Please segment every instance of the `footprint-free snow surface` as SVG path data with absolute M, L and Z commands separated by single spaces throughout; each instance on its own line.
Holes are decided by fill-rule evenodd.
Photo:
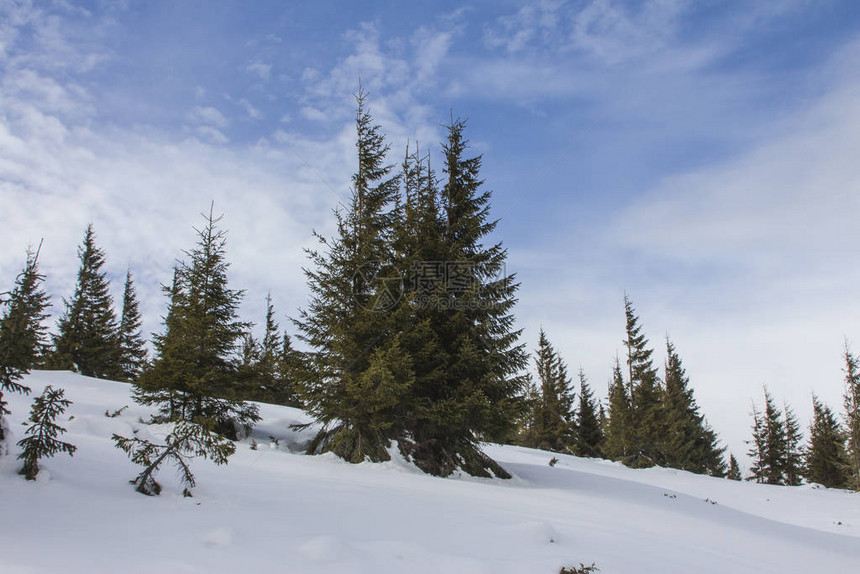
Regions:
M 24 381 L 33 389 L 29 398 L 11 394 L 9 454 L 0 458 L 0 570 L 3 574 L 186 573 L 407 573 L 558 574 L 560 567 L 595 563 L 602 574 L 809 573 L 850 573 L 860 571 L 860 494 L 822 488 L 766 486 L 705 477 L 668 469 L 630 470 L 618 464 L 510 446 L 486 445 L 486 451 L 515 476 L 507 481 L 456 476 L 445 479 L 427 476 L 397 456 L 385 464 L 348 464 L 332 456 L 308 456 L 301 453 L 313 430 L 297 433 L 288 425 L 309 420 L 300 410 L 261 404 L 262 421 L 249 438 L 240 442 L 227 467 L 196 459 L 192 465 L 198 481 L 193 498 L 183 498 L 174 468 L 165 467 L 157 477 L 164 489 L 158 498 L 136 493 L 128 482 L 139 471 L 109 438 L 115 433 L 131 436 L 133 429 L 143 429 L 151 411 L 132 402 L 128 385 L 58 372 L 35 372 Z M 63 388 L 73 403 L 58 422 L 68 429 L 63 438 L 79 447 L 75 455 L 43 460 L 38 480 L 30 483 L 18 475 L 17 448 L 31 401 L 48 384 Z M 105 416 L 127 406 L 119 416 Z

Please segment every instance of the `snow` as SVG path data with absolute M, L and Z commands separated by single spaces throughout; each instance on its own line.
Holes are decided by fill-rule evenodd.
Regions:
M 164 467 L 157 478 L 164 488 L 160 497 L 143 497 L 128 483 L 139 471 L 109 438 L 113 432 L 130 436 L 133 428 L 145 429 L 150 410 L 131 402 L 129 385 L 83 377 L 71 373 L 42 371 L 26 378 L 34 396 L 47 384 L 63 388 L 73 403 L 59 422 L 69 430 L 62 438 L 78 447 L 74 457 L 62 455 L 41 462 L 39 480 L 30 483 L 18 475 L 17 447 L 32 398 L 10 395 L 10 454 L 0 458 L 0 574 L 182 573 L 393 573 L 556 574 L 560 567 L 596 563 L 602 573 L 731 573 L 854 572 L 860 562 L 860 494 L 822 488 L 767 486 L 699 476 L 668 469 L 631 470 L 612 462 L 578 458 L 511 446 L 487 445 L 486 451 L 515 476 L 507 481 L 458 476 L 446 479 L 427 476 L 393 452 L 392 462 L 351 465 L 331 455 L 307 456 L 300 454 L 314 430 L 293 431 L 288 424 L 310 421 L 300 410 L 261 404 L 262 422 L 223 467 L 198 459 L 192 465 L 198 481 L 193 498 L 186 498 L 172 468 Z M 165 429 L 153 426 L 146 430 L 157 437 Z M 128 405 L 115 419 L 104 415 Z M 547 464 L 553 455 L 560 460 L 553 468 Z

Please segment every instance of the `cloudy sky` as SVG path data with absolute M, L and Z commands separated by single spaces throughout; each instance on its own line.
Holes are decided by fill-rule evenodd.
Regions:
M 842 392 L 840 353 L 846 337 L 860 352 L 860 159 L 860 5 L 852 0 L 695 1 L 691 0 L 617 1 L 299 2 L 21 2 L 0 0 L 0 291 L 10 286 L 28 247 L 44 239 L 41 259 L 57 313 L 74 286 L 77 247 L 87 223 L 93 223 L 117 293 L 127 267 L 135 273 L 149 332 L 158 330 L 165 303 L 158 288 L 195 237 L 193 229 L 212 200 L 224 217 L 234 286 L 248 290 L 243 312 L 251 320 L 262 319 L 264 294 L 270 289 L 285 327 L 308 297 L 301 269 L 313 229 L 329 235 L 333 227 L 332 209 L 347 196 L 354 159 L 354 96 L 360 77 L 398 163 L 407 139 L 436 150 L 451 115 L 467 118 L 473 153 L 484 154 L 484 176 L 493 194 L 493 214 L 501 219 L 496 236 L 509 248 L 508 269 L 523 281 L 516 316 L 531 349 L 542 325 L 574 370 L 581 365 L 602 394 L 623 335 L 623 294 L 630 294 L 661 364 L 665 336 L 673 338 L 710 422 L 737 455 L 746 450 L 751 399 L 760 400 L 762 384 L 808 418 L 811 390 L 836 407 Z

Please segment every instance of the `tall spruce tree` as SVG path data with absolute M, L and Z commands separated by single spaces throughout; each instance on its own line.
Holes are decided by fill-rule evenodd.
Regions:
M 117 345 L 119 357 L 116 363 L 118 380 L 129 381 L 135 381 L 140 374 L 146 362 L 147 353 L 144 340 L 141 332 L 142 318 L 133 281 L 132 273 L 128 269 L 125 282 L 121 318 L 117 335 Z
M 844 349 L 844 359 L 845 385 L 844 402 L 847 444 L 846 448 L 849 461 L 849 485 L 856 490 L 860 490 L 860 368 L 857 357 L 853 355 L 846 342 Z
M 352 178 L 352 192 L 349 204 L 343 211 L 336 210 L 337 228 L 335 237 L 328 239 L 318 235 L 320 249 L 307 251 L 314 268 L 305 270 L 311 297 L 309 305 L 296 322 L 300 338 L 311 347 L 300 381 L 300 398 L 308 411 L 323 425 L 308 450 L 312 453 L 333 452 L 351 462 L 387 460 L 390 439 L 403 429 L 407 394 L 415 377 L 409 354 L 391 323 L 397 299 L 388 289 L 386 279 L 398 276 L 392 245 L 399 177 L 385 160 L 389 147 L 367 108 L 366 95 L 361 89 L 356 97 L 357 169 Z
M 505 273 L 506 251 L 500 242 L 486 247 L 483 240 L 496 228 L 497 222 L 489 219 L 490 192 L 484 189 L 480 178 L 481 156 L 465 157 L 469 142 L 464 138 L 465 122 L 456 119 L 448 127 L 448 137 L 443 147 L 445 176 L 440 198 L 441 212 L 444 221 L 443 258 L 435 262 L 444 264 L 443 284 L 432 308 L 432 343 L 439 346 L 446 362 L 435 387 L 421 386 L 413 393 L 415 408 L 410 443 L 404 442 L 406 454 L 420 467 L 433 474 L 448 475 L 459 467 L 473 475 L 509 477 L 508 473 L 480 451 L 479 440 L 502 440 L 509 437 L 521 408 L 526 376 L 522 372 L 528 361 L 523 345 L 518 343 L 520 331 L 514 329 L 512 311 L 518 286 L 514 277 Z
M 574 394 L 570 386 L 571 381 L 567 373 L 567 366 L 547 338 L 545 331 L 540 329 L 539 342 L 534 358 L 538 381 L 538 399 L 533 406 L 534 431 L 533 436 L 534 443 L 527 446 L 559 452 L 570 450 L 575 441 L 575 427 Z
M 760 483 L 773 484 L 784 484 L 787 452 L 787 442 L 786 425 L 783 419 L 783 413 L 777 408 L 769 391 L 764 389 L 765 404 L 763 413 L 760 413 L 754 405 L 753 410 L 754 423 L 753 428 L 753 438 L 749 454 L 753 461 L 750 471 L 749 479 Z
M 624 300 L 626 327 L 626 335 L 623 342 L 627 352 L 626 357 L 628 393 L 631 399 L 632 425 L 632 450 L 624 461 L 627 465 L 635 467 L 646 467 L 664 463 L 665 455 L 661 448 L 662 430 L 660 397 L 661 393 L 660 381 L 652 360 L 652 349 L 648 348 L 648 341 L 645 336 L 629 297 L 625 293 Z
M 661 418 L 664 430 L 660 450 L 663 456 L 663 465 L 701 474 L 710 474 L 714 476 L 723 476 L 725 472 L 723 457 L 724 448 L 719 447 L 716 434 L 709 426 L 700 412 L 693 395 L 693 390 L 689 385 L 689 380 L 680 358 L 672 342 L 666 337 L 667 357 L 665 367 L 665 386 L 662 393 Z
M 24 268 L 15 279 L 14 285 L 3 305 L 4 309 L 0 317 L 0 443 L 5 440 L 5 422 L 4 415 L 9 414 L 3 393 L 13 392 L 27 394 L 30 389 L 21 382 L 22 378 L 36 363 L 46 351 L 47 331 L 43 321 L 48 317 L 45 311 L 49 305 L 49 299 L 42 287 L 44 277 L 40 272 L 38 266 L 39 251 L 34 252 L 28 249 Z M 4 446 L 0 445 L 0 455 L 4 450 Z
M 57 333 L 54 338 L 54 352 L 49 362 L 50 366 L 61 369 L 74 369 L 85 375 L 95 377 L 105 377 L 117 373 L 117 340 L 118 326 L 109 289 L 109 283 L 103 268 L 105 261 L 104 252 L 96 246 L 94 228 L 90 223 L 85 230 L 84 240 L 78 251 L 80 263 L 74 295 L 68 300 L 64 300 L 65 310 L 58 322 Z
M 803 476 L 808 482 L 820 484 L 830 488 L 841 488 L 847 485 L 849 465 L 845 447 L 845 435 L 836 417 L 831 410 L 829 406 L 823 403 L 813 394 L 813 419 L 810 425 L 810 433 L 809 440 L 804 450 L 804 457 Z
M 624 381 L 620 359 L 616 357 L 612 378 L 609 383 L 608 398 L 608 411 L 605 418 L 604 432 L 605 436 L 603 454 L 614 460 L 626 461 L 634 449 L 633 420 L 633 415 L 628 388 Z
M 248 326 L 237 319 L 238 308 L 244 291 L 229 289 L 227 274 L 229 263 L 226 259 L 226 233 L 217 227 L 221 218 L 213 216 L 213 207 L 205 218 L 205 225 L 197 231 L 198 244 L 186 254 L 189 260 L 181 263 L 175 271 L 172 286 L 164 288 L 170 299 L 163 333 L 152 337 L 156 355 L 152 364 L 139 379 L 135 395 L 139 403 L 157 405 L 162 418 L 177 421 L 211 421 L 217 431 L 228 436 L 234 436 L 240 430 L 248 431 L 259 418 L 256 406 L 247 404 L 236 398 L 237 347 Z
M 578 374 L 580 387 L 578 408 L 576 412 L 576 435 L 575 448 L 577 455 L 588 457 L 603 457 L 602 450 L 604 437 L 597 405 L 583 369 L 580 367 Z
M 796 486 L 802 484 L 803 464 L 803 455 L 801 447 L 801 442 L 803 437 L 801 427 L 796 415 L 788 404 L 784 403 L 783 413 L 785 426 L 784 457 L 784 462 L 783 475 L 785 483 L 790 486 Z

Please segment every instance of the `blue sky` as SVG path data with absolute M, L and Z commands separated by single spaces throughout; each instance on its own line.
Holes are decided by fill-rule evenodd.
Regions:
M 632 2 L 591 0 L 575 2 L 130 2 L 42 3 L 0 2 L 0 287 L 12 281 L 27 246 L 45 238 L 42 259 L 55 305 L 73 289 L 76 249 L 86 224 L 93 221 L 117 290 L 127 266 L 136 274 L 148 331 L 157 330 L 164 303 L 157 285 L 168 280 L 173 261 L 194 243 L 193 227 L 211 200 L 225 216 L 234 285 L 248 290 L 244 310 L 249 319 L 261 319 L 265 292 L 271 290 L 284 324 L 306 302 L 302 248 L 312 245 L 311 231 L 332 232 L 331 211 L 346 194 L 354 162 L 353 97 L 360 79 L 370 94 L 370 107 L 392 143 L 391 162 L 399 162 L 407 139 L 437 150 L 450 114 L 467 118 L 473 152 L 484 154 L 484 177 L 494 193 L 493 214 L 502 218 L 496 234 L 510 250 L 508 266 L 523 282 L 516 316 L 531 349 L 542 325 L 574 368 L 581 364 L 602 394 L 623 333 L 622 294 L 630 294 L 658 354 L 668 333 L 685 362 L 703 408 L 736 455 L 745 449 L 750 403 L 764 384 L 807 417 L 812 389 L 836 407 L 841 395 L 840 350 L 845 337 L 860 344 L 856 217 L 860 210 L 860 5 L 850 0 L 745 2 L 663 0 Z

